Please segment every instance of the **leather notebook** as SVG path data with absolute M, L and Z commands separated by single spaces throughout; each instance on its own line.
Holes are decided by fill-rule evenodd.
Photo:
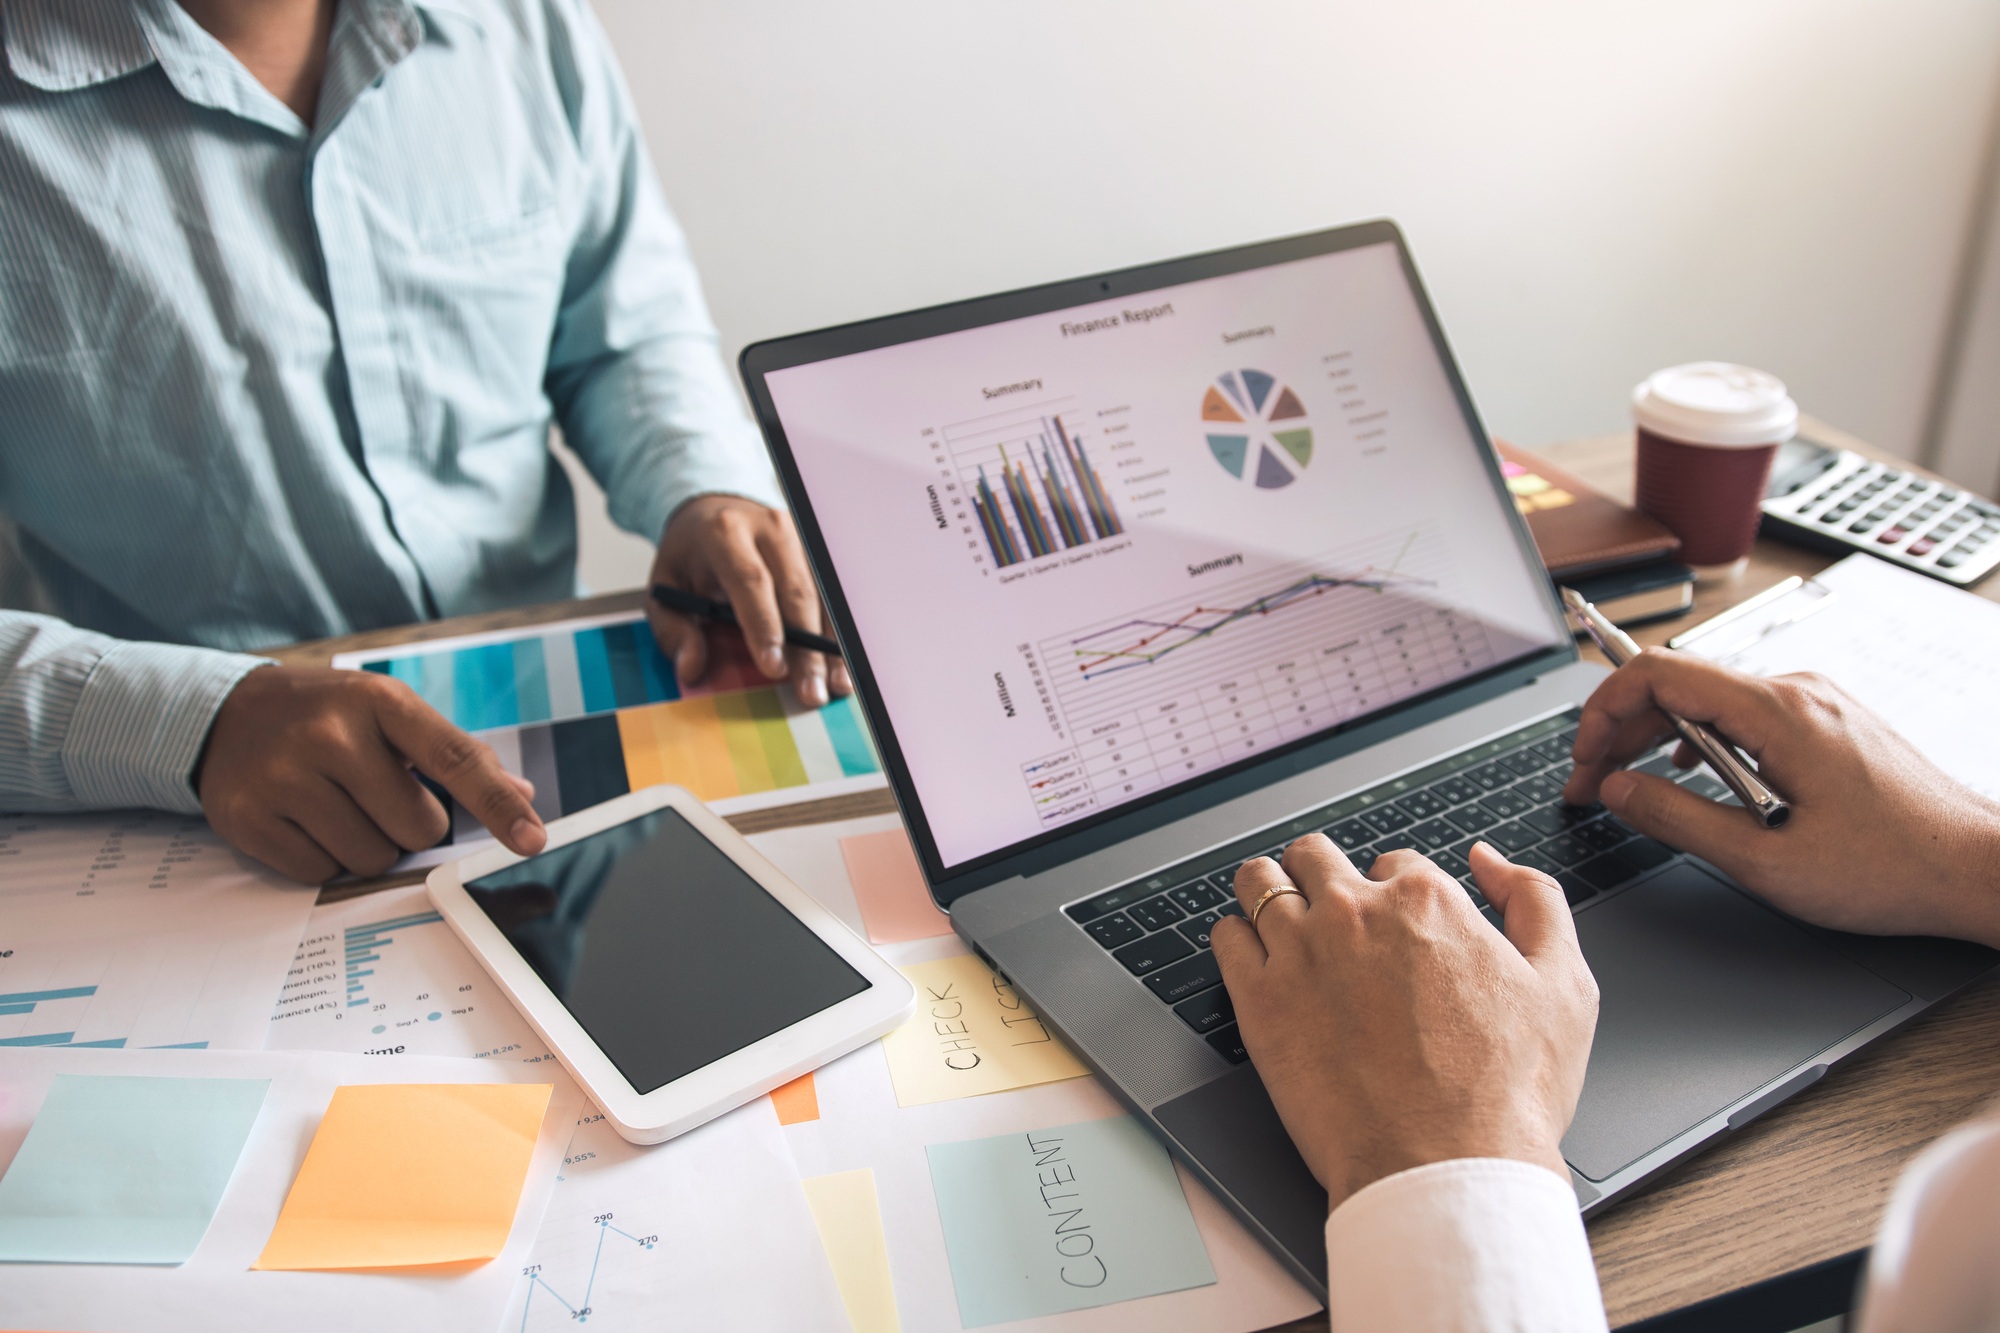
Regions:
M 1660 522 L 1616 501 L 1533 452 L 1496 439 L 1507 485 L 1516 505 L 1524 515 L 1545 564 L 1553 578 L 1561 579 L 1670 557 L 1679 550 L 1680 540 Z

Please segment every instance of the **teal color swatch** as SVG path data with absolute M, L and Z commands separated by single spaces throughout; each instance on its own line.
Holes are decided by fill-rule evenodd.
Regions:
M 197 1249 L 220 1202 L 265 1098 L 269 1080 L 65 1075 L 57 1075 L 34 1123 L 0 1184 L 0 1260 L 16 1262 L 131 1264 L 180 1264 Z
M 927 1151 L 962 1323 L 975 1327 L 1086 1308 L 1212 1284 L 1217 1280 L 1174 1169 L 1164 1149 L 1131 1117 L 1123 1116 L 977 1140 L 931 1145 Z

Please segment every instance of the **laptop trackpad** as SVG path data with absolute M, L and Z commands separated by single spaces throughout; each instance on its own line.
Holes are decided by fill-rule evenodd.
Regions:
M 1907 1001 L 1909 996 L 1695 865 L 1680 863 L 1638 887 L 1576 916 L 1578 934 L 1602 996 L 1595 1042 L 1577 1115 L 1562 1145 L 1567 1159 L 1583 1176 L 1600 1181 Z

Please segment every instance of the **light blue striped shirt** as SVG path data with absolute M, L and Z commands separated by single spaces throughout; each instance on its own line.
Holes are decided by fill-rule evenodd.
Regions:
M 18 527 L 23 554 L 64 620 L 0 611 L 0 808 L 198 807 L 188 778 L 217 706 L 255 659 L 233 650 L 575 595 L 573 493 L 546 443 L 553 420 L 609 494 L 613 521 L 652 540 L 686 498 L 720 491 L 780 503 L 767 458 L 732 389 L 685 245 L 653 179 L 624 82 L 586 0 L 341 0 L 315 123 L 308 128 L 172 0 L 0 0 L 0 508 Z

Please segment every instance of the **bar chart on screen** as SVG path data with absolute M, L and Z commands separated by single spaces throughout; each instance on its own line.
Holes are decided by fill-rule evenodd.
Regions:
M 978 539 L 970 544 L 977 560 L 996 570 L 1102 542 L 1126 534 L 1129 484 L 1112 480 L 1121 473 L 1145 475 L 1144 460 L 1131 433 L 1126 407 L 1087 409 L 1074 398 L 1064 396 L 923 431 Z
M 650 785 L 674 782 L 708 801 L 878 777 L 881 767 L 859 711 L 849 697 L 815 710 L 801 706 L 787 689 L 761 676 L 736 631 L 710 629 L 710 664 L 699 682 L 681 682 L 641 616 L 629 613 L 337 656 L 332 665 L 384 674 L 403 682 L 446 717 L 492 746 L 505 767 L 535 783 L 537 812 L 552 819 Z M 452 844 L 484 836 L 475 819 L 454 808 Z

